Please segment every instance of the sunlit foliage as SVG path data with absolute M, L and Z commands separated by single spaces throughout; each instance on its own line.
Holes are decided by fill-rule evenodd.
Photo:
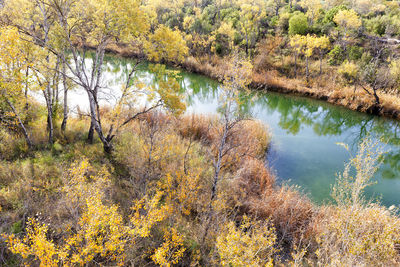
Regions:
M 221 265 L 226 266 L 273 266 L 273 256 L 276 251 L 275 247 L 276 236 L 273 227 L 268 226 L 268 221 L 264 223 L 259 222 L 257 223 L 251 222 L 249 218 L 245 217 L 242 222 L 239 228 L 235 226 L 235 222 L 229 222 L 224 228 L 221 233 L 217 238 L 216 247 L 221 260 Z

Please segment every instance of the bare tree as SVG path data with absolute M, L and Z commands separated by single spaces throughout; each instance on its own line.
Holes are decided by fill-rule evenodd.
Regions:
M 391 80 L 389 68 L 386 66 L 385 62 L 381 59 L 383 48 L 381 48 L 371 60 L 366 64 L 362 68 L 360 77 L 358 83 L 361 87 L 368 95 L 373 96 L 375 101 L 374 112 L 379 112 L 381 108 L 381 104 L 380 99 L 378 95 L 378 91 L 387 88 L 389 85 Z
M 213 162 L 214 172 L 212 182 L 211 192 L 205 229 L 203 237 L 203 244 L 206 238 L 214 216 L 214 209 L 213 205 L 218 193 L 218 186 L 221 179 L 221 171 L 232 163 L 224 159 L 232 152 L 241 145 L 235 142 L 230 142 L 241 121 L 249 118 L 249 114 L 242 109 L 241 102 L 241 94 L 246 93 L 249 84 L 252 68 L 251 63 L 239 60 L 236 56 L 233 60 L 231 72 L 226 75 L 219 98 L 219 111 L 221 115 L 221 128 L 218 129 L 219 135 L 218 143 L 213 152 Z

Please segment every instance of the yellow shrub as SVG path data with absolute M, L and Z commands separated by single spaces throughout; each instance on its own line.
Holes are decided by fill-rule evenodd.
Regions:
M 164 232 L 164 241 L 161 247 L 157 248 L 154 253 L 151 257 L 154 262 L 159 265 L 165 267 L 169 267 L 172 265 L 177 264 L 182 257 L 186 249 L 183 246 L 183 238 L 179 234 L 176 229 L 172 228 L 168 229 Z
M 21 255 L 23 259 L 27 260 L 29 256 L 33 256 L 39 260 L 41 267 L 47 267 L 58 266 L 59 259 L 58 256 L 59 251 L 51 241 L 47 240 L 46 235 L 48 231 L 48 227 L 44 224 L 40 224 L 37 220 L 30 218 L 27 224 L 27 234 L 22 240 L 17 238 L 13 235 L 9 236 L 3 235 L 6 240 L 8 247 L 12 253 Z
M 132 236 L 148 237 L 152 228 L 155 224 L 164 220 L 171 212 L 171 207 L 167 205 L 160 205 L 160 202 L 165 192 L 158 191 L 155 195 L 151 200 L 148 196 L 138 201 L 137 200 L 132 208 L 134 213 L 131 218 L 131 222 L 134 228 L 130 231 Z
M 97 194 L 86 199 L 86 207 L 80 219 L 77 233 L 66 239 L 63 257 L 66 262 L 83 265 L 92 262 L 94 258 L 99 256 L 106 261 L 116 262 L 122 265 L 124 257 L 123 255 L 128 235 L 128 228 L 124 226 L 122 217 L 118 211 L 118 207 L 114 205 L 108 206 L 104 205 L 101 200 L 101 195 Z
M 260 222 L 251 224 L 249 218 L 245 217 L 239 229 L 236 227 L 234 222 L 229 222 L 224 228 L 221 233 L 217 238 L 216 247 L 221 260 L 221 264 L 224 266 L 273 266 L 273 256 L 276 251 L 274 247 L 276 239 L 275 231 L 273 227 L 269 226 L 268 221 L 261 223 Z

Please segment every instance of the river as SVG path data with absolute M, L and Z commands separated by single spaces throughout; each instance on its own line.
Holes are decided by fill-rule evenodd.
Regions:
M 248 108 L 254 117 L 267 125 L 272 135 L 272 144 L 267 157 L 270 166 L 276 174 L 278 183 L 286 183 L 297 185 L 317 203 L 323 203 L 329 201 L 331 188 L 338 173 L 343 171 L 345 163 L 349 160 L 349 153 L 336 143 L 341 142 L 349 145 L 354 154 L 357 149 L 357 145 L 365 136 L 369 135 L 373 138 L 383 138 L 386 144 L 385 148 L 388 152 L 385 156 L 384 163 L 374 177 L 376 184 L 367 188 L 366 193 L 367 198 L 378 201 L 387 206 L 400 204 L 400 140 L 398 136 L 400 132 L 400 123 L 394 120 L 356 112 L 321 101 L 288 95 L 269 92 L 259 92 L 256 100 L 248 104 Z M 219 83 L 206 77 L 181 71 L 181 77 L 182 93 L 187 96 L 188 106 L 187 113 L 216 114 Z M 103 101 L 113 102 L 114 97 L 118 96 L 120 85 L 124 83 L 127 72 L 132 63 L 131 60 L 108 55 L 106 59 L 106 68 L 103 83 L 108 89 L 104 89 Z M 70 92 L 70 107 L 78 106 L 82 110 L 87 109 L 87 97 L 82 91 L 74 90 Z M 137 79 L 147 84 L 154 83 L 154 75 L 149 71 L 147 63 L 142 63 L 135 74 Z

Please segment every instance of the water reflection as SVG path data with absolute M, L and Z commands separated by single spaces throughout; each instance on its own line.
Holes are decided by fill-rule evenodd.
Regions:
M 382 138 L 390 151 L 386 154 L 384 163 L 376 175 L 377 184 L 367 189 L 367 195 L 374 198 L 381 197 L 382 204 L 389 205 L 400 205 L 400 141 L 398 137 L 400 129 L 398 121 L 373 116 L 352 111 L 323 102 L 305 98 L 273 93 L 257 93 L 256 101 L 249 101 L 245 108 L 252 112 L 256 118 L 261 120 L 267 124 L 273 133 L 273 153 L 271 161 L 279 177 L 279 181 L 288 181 L 301 186 L 308 192 L 312 198 L 319 202 L 329 199 L 330 188 L 334 181 L 335 175 L 343 170 L 344 164 L 349 158 L 349 154 L 335 143 L 342 142 L 349 144 L 355 153 L 357 145 L 365 136 L 370 135 L 374 138 Z M 218 88 L 219 84 L 215 81 L 202 76 L 181 71 L 180 83 L 182 87 L 182 92 L 187 96 L 188 112 L 205 113 L 215 113 L 217 109 Z M 118 95 L 118 88 L 125 81 L 129 71 L 135 63 L 135 61 L 107 55 L 104 82 L 109 90 L 108 94 L 114 96 Z M 149 71 L 148 64 L 144 63 L 138 66 L 135 77 L 143 83 L 152 84 L 156 82 L 153 74 Z

